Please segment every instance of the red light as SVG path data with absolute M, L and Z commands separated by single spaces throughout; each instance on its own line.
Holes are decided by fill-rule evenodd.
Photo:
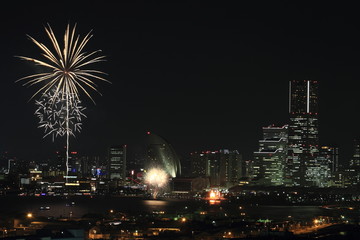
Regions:
M 150 135 L 152 133 L 149 131 L 148 130 L 147 135 Z

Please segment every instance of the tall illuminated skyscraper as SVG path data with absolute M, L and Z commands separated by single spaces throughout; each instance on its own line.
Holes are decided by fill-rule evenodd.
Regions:
M 318 172 L 316 158 L 319 151 L 318 120 L 318 82 L 311 80 L 293 80 L 289 82 L 289 113 L 290 117 L 289 132 L 289 145 L 286 177 L 291 180 L 291 186 L 312 186 L 316 185 Z
M 108 157 L 108 174 L 110 179 L 118 179 L 125 180 L 126 176 L 126 145 L 116 145 L 118 146 L 113 146 L 109 148 Z

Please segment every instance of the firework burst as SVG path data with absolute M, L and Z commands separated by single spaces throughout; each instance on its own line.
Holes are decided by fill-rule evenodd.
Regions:
M 166 172 L 162 169 L 158 168 L 152 168 L 146 173 L 145 178 L 145 183 L 149 185 L 152 189 L 152 195 L 154 199 L 155 199 L 162 189 L 167 185 L 169 178 L 169 177 Z
M 32 62 L 46 69 L 44 72 L 30 75 L 22 78 L 16 81 L 24 81 L 24 86 L 29 86 L 40 85 L 37 91 L 32 95 L 31 99 L 40 94 L 40 100 L 36 101 L 37 108 L 35 115 L 40 119 L 39 127 L 45 129 L 45 138 L 47 135 L 60 136 L 66 136 L 66 164 L 68 173 L 69 147 L 69 136 L 81 130 L 81 119 L 86 115 L 82 114 L 84 109 L 81 105 L 80 96 L 80 92 L 84 93 L 95 103 L 88 90 L 88 88 L 97 92 L 97 84 L 93 81 L 98 80 L 110 83 L 109 81 L 102 77 L 105 73 L 87 67 L 92 64 L 104 61 L 104 56 L 100 54 L 100 50 L 85 53 L 84 48 L 92 37 L 91 31 L 82 38 L 76 34 L 76 24 L 72 29 L 68 24 L 64 34 L 64 41 L 62 47 L 59 43 L 49 23 L 45 29 L 46 33 L 50 40 L 52 49 L 28 35 L 29 39 L 41 50 L 42 60 L 34 58 L 22 56 L 18 56 L 20 59 Z
M 106 74 L 97 70 L 89 69 L 83 69 L 91 64 L 104 61 L 104 56 L 95 56 L 101 52 L 101 50 L 93 51 L 88 53 L 84 51 L 84 48 L 92 37 L 91 30 L 82 40 L 79 35 L 75 36 L 76 25 L 71 29 L 69 25 L 67 27 L 64 36 L 64 43 L 62 49 L 51 27 L 48 25 L 45 30 L 51 42 L 53 48 L 53 52 L 45 44 L 41 43 L 30 36 L 28 36 L 33 43 L 40 48 L 42 52 L 43 60 L 22 56 L 17 56 L 23 60 L 30 61 L 47 69 L 45 72 L 31 75 L 22 78 L 17 81 L 25 81 L 23 85 L 26 86 L 32 86 L 42 83 L 43 85 L 32 95 L 31 99 L 40 93 L 47 93 L 51 89 L 55 89 L 54 96 L 56 96 L 60 91 L 63 96 L 74 96 L 74 99 L 79 99 L 79 90 L 83 91 L 94 103 L 94 101 L 87 89 L 89 88 L 97 92 L 97 86 L 94 80 L 110 82 L 102 77 L 100 76 Z

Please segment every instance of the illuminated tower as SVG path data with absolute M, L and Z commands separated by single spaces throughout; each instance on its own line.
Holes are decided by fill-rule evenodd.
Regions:
M 289 144 L 287 164 L 287 170 L 286 174 L 288 179 L 291 180 L 291 185 L 296 186 L 312 186 L 316 185 L 317 179 L 317 169 L 316 159 L 318 152 L 319 141 L 318 132 L 318 82 L 311 80 L 293 80 L 289 82 L 289 113 L 290 117 L 289 132 Z
M 118 179 L 125 180 L 126 176 L 126 145 L 116 145 L 118 146 L 113 146 L 109 148 L 108 157 L 108 174 L 110 179 Z

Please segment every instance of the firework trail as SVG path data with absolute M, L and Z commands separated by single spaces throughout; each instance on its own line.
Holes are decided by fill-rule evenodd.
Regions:
M 69 135 L 75 136 L 75 132 L 81 132 L 82 118 L 87 117 L 83 112 L 86 108 L 81 105 L 81 101 L 77 99 L 72 95 L 69 96 L 69 104 L 67 110 L 67 103 L 66 98 L 60 92 L 56 94 L 53 90 L 43 94 L 40 100 L 35 100 L 35 105 L 38 107 L 34 114 L 39 118 L 39 124 L 38 128 L 44 128 L 44 138 L 50 135 L 54 142 L 54 138 L 59 136 L 61 137 Z M 68 162 L 66 160 L 66 169 L 69 169 Z M 68 113 L 68 119 L 67 116 L 67 111 Z

